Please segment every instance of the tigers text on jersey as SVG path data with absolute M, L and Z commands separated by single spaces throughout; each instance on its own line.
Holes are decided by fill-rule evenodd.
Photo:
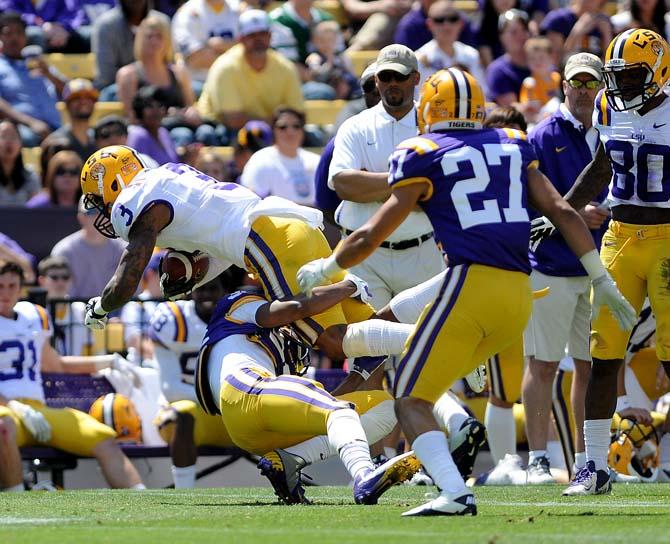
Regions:
M 150 326 L 150 337 L 155 341 L 163 345 L 178 358 L 184 383 L 194 385 L 194 376 L 198 353 L 207 329 L 207 324 L 196 314 L 194 301 L 187 301 L 165 302 L 159 304 L 151 317 Z
M 158 168 L 144 170 L 135 177 L 130 185 L 120 192 L 112 208 L 111 219 L 116 234 L 127 242 L 131 228 L 144 211 L 156 203 L 168 204 L 172 212 L 171 222 L 159 233 L 156 244 L 160 247 L 189 251 L 201 250 L 220 260 L 226 265 L 222 270 L 233 264 L 245 268 L 244 257 L 245 244 L 251 225 L 256 218 L 266 215 L 303 219 L 313 226 L 320 226 L 322 219 L 321 211 L 300 206 L 279 197 L 260 198 L 249 190 L 234 183 L 220 183 L 195 169 L 183 164 L 169 163 Z
M 522 131 L 509 129 L 486 129 L 482 130 L 456 130 L 428 134 L 410 139 L 400 144 L 390 159 L 389 184 L 394 187 L 420 182 L 428 182 L 429 187 L 420 204 L 433 225 L 436 237 L 443 245 L 449 257 L 450 266 L 474 263 L 530 273 L 528 254 L 529 232 L 529 215 L 527 209 L 527 169 L 537 167 L 537 156 Z
M 53 333 L 51 321 L 46 310 L 42 307 L 22 300 L 14 306 L 15 319 L 0 317 L 0 394 L 10 399 L 23 398 L 33 399 L 44 403 L 45 399 L 42 382 L 41 365 L 41 358 L 44 345 Z
M 655 207 L 670 208 L 670 99 L 666 98 L 660 105 L 643 115 L 635 111 L 618 112 L 609 107 L 604 91 L 600 91 L 596 98 L 592 124 L 598 131 L 613 170 L 610 186 L 609 199 L 611 207 L 626 204 L 647 207 Z

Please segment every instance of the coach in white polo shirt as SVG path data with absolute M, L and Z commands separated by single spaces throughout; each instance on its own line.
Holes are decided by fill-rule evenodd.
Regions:
M 354 116 L 343 123 L 336 135 L 333 158 L 330 165 L 328 185 L 343 199 L 335 214 L 335 220 L 346 236 L 367 222 L 391 194 L 388 182 L 388 158 L 396 146 L 405 139 L 416 136 L 418 132 L 413 96 L 419 77 L 417 60 L 413 52 L 403 45 L 393 44 L 384 48 L 378 53 L 375 77 L 381 100 L 377 105 Z M 373 295 L 372 305 L 378 309 L 386 305 L 394 295 L 434 276 L 444 269 L 445 263 L 434 239 L 432 226 L 423 211 L 415 210 L 368 259 L 351 270 L 366 280 Z

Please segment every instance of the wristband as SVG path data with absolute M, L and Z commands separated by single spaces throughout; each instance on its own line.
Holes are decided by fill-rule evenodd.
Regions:
M 614 410 L 618 413 L 631 407 L 630 402 L 627 396 L 628 395 L 622 395 L 617 397 L 616 409 Z
M 595 280 L 604 276 L 608 273 L 607 272 L 601 260 L 597 250 L 593 249 L 580 257 L 580 261 L 591 280 Z
M 95 304 L 93 308 L 93 312 L 98 315 L 105 316 L 109 313 L 109 312 L 104 309 L 101 304 L 101 299 L 98 299 Z

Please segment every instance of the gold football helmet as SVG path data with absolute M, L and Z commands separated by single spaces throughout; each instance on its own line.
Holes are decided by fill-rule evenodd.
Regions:
M 421 91 L 418 110 L 418 118 L 419 132 L 424 133 L 450 129 L 480 129 L 485 116 L 485 99 L 483 91 L 476 79 L 467 72 L 453 67 L 448 69 L 438 71 L 426 80 Z
M 646 102 L 660 93 L 670 78 L 670 47 L 667 41 L 657 33 L 646 29 L 630 29 L 616 36 L 609 45 L 606 52 L 603 73 L 606 85 L 605 93 L 610 107 L 617 111 L 636 110 L 643 106 Z
M 80 180 L 86 209 L 97 209 L 100 213 L 94 225 L 105 237 L 116 238 L 110 219 L 111 207 L 122 190 L 130 184 L 137 174 L 147 167 L 137 151 L 127 146 L 114 145 L 105 147 L 92 154 L 85 163 L 82 169 Z
M 609 448 L 608 465 L 621 474 L 638 477 L 641 482 L 656 482 L 659 470 L 659 443 L 657 434 L 653 426 L 643 426 L 630 419 L 621 419 L 617 431 L 613 433 L 612 441 Z
M 142 431 L 141 420 L 132 401 L 123 395 L 116 393 L 109 393 L 96 399 L 89 409 L 89 414 L 97 420 L 114 429 L 117 433 L 116 441 L 120 442 L 127 442 L 142 443 Z

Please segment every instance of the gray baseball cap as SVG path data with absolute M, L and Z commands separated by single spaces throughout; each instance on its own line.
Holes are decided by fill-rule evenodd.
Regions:
M 404 45 L 398 44 L 392 44 L 381 49 L 377 57 L 375 75 L 383 71 L 388 70 L 394 71 L 406 75 L 418 70 L 418 64 L 417 59 L 413 51 Z
M 376 62 L 372 62 L 371 64 L 367 66 L 361 75 L 359 81 L 360 85 L 362 86 L 371 78 L 375 75 L 377 66 Z
M 601 60 L 595 55 L 588 53 L 578 53 L 569 57 L 566 63 L 564 71 L 564 80 L 571 80 L 576 74 L 585 73 L 591 75 L 599 81 L 603 80 L 602 70 L 603 64 Z

